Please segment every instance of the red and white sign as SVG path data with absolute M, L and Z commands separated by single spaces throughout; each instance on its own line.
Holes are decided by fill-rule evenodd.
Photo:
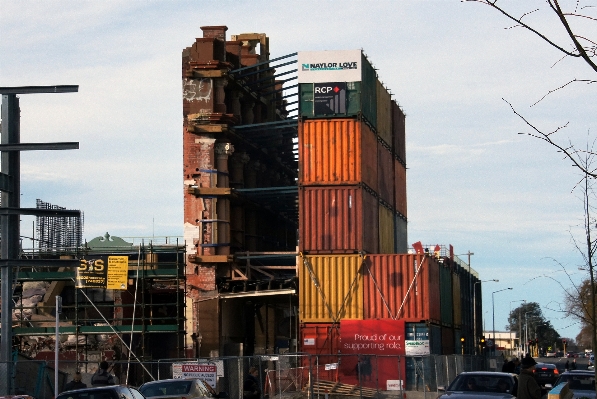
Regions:
M 340 329 L 341 335 L 341 352 L 344 354 L 365 354 L 388 355 L 405 355 L 405 322 L 402 320 L 342 320 Z
M 182 363 L 173 363 L 173 378 L 197 378 L 202 380 L 209 384 L 214 390 L 216 386 L 217 376 L 217 366 L 214 364 L 183 363 Z

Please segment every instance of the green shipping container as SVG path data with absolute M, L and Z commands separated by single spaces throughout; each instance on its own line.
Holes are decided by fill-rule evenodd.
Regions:
M 316 112 L 314 93 L 314 87 L 321 84 L 315 83 L 303 83 L 299 84 L 299 114 L 305 118 L 315 118 L 354 117 L 361 115 L 371 126 L 375 131 L 377 124 L 377 86 L 378 84 L 376 72 L 364 55 L 362 55 L 361 82 L 329 82 L 338 84 L 344 89 L 343 85 L 345 85 L 345 94 L 338 100 L 346 102 L 342 106 L 334 107 L 333 113 L 328 113 Z
M 453 307 L 452 274 L 450 268 L 444 265 L 440 265 L 440 306 L 441 322 L 443 326 L 447 326 L 451 327 L 453 320 Z

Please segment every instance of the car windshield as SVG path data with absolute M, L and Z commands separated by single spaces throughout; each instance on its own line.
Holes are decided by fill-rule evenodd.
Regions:
M 184 395 L 189 393 L 192 385 L 192 381 L 184 381 L 173 381 L 153 383 L 140 387 L 140 391 L 145 397 L 164 396 Z
M 448 391 L 459 391 L 482 392 L 495 392 L 508 393 L 512 392 L 513 382 L 511 378 L 502 376 L 480 375 L 468 375 L 464 374 L 457 377 L 448 388 Z
M 567 374 L 569 375 L 563 375 L 557 380 L 556 385 L 564 382 L 568 382 L 570 390 L 586 390 L 595 391 L 595 379 L 594 375 L 589 374 L 583 375 Z

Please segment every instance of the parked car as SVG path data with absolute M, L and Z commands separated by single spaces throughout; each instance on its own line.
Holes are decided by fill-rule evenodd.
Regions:
M 495 372 L 463 372 L 457 376 L 447 388 L 442 390 L 445 392 L 437 399 L 455 399 L 464 398 L 469 399 L 474 397 L 491 398 L 511 398 L 515 397 L 518 384 L 517 376 L 509 373 Z M 442 391 L 441 387 L 438 388 Z
M 556 357 L 556 352 L 547 352 L 545 356 L 546 357 Z
M 554 387 L 561 383 L 568 383 L 568 387 L 573 393 L 573 398 L 580 398 L 584 397 L 589 398 L 596 398 L 595 383 L 595 376 L 594 371 L 580 370 L 570 371 L 562 373 L 556 382 Z
M 533 371 L 535 378 L 539 384 L 544 385 L 548 384 L 553 385 L 560 375 L 558 370 L 555 364 L 545 363 L 537 363 Z
M 566 357 L 569 358 L 577 358 L 579 357 L 578 353 L 572 352 L 567 352 L 567 353 Z
M 143 395 L 139 391 L 134 388 L 123 385 L 113 385 L 111 386 L 106 386 L 80 389 L 63 392 L 56 397 L 56 399 L 145 399 Z
M 145 383 L 139 387 L 139 391 L 147 398 L 172 399 L 184 399 L 207 398 L 224 398 L 228 396 L 223 393 L 217 394 L 213 388 L 209 384 L 202 380 L 197 378 L 185 378 L 181 379 L 173 379 L 159 380 Z

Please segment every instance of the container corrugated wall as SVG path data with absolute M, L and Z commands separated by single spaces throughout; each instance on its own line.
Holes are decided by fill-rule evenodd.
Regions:
M 378 134 L 390 148 L 393 146 L 392 129 L 392 120 L 391 97 L 386 88 L 378 81 L 376 82 L 377 86 L 377 116 L 376 129 Z
M 454 340 L 455 354 L 463 354 L 463 344 L 461 341 L 462 333 L 460 329 L 455 327 L 454 332 Z
M 397 213 L 394 214 L 395 222 L 394 226 L 395 228 L 395 243 L 394 252 L 399 254 L 402 253 L 407 253 L 408 249 L 407 225 L 407 221 L 403 217 Z
M 405 116 L 403 112 L 395 101 L 392 101 L 392 120 L 393 142 L 393 146 L 394 152 L 401 160 L 403 164 L 406 164 L 405 131 Z
M 394 184 L 395 180 L 394 169 L 394 159 L 391 152 L 381 143 L 377 142 L 377 149 L 378 173 L 378 192 L 381 199 L 394 207 Z
M 441 321 L 442 325 L 448 326 L 452 326 L 453 316 L 452 280 L 452 273 L 449 267 L 444 266 L 446 265 L 441 265 L 439 268 L 439 279 L 440 297 L 441 317 Z
M 394 160 L 394 177 L 395 181 L 394 185 L 395 195 L 394 208 L 399 212 L 407 219 L 407 205 L 406 172 L 406 168 L 398 160 Z
M 439 264 L 428 256 L 418 254 L 405 254 L 379 255 L 366 255 L 364 272 L 364 318 L 369 319 L 375 319 L 398 318 L 413 321 L 428 320 L 439 324 L 440 318 Z M 415 274 L 418 267 L 421 268 L 415 281 Z M 415 282 L 409 292 L 409 287 Z
M 320 323 L 338 322 L 342 319 L 363 319 L 363 285 L 361 269 L 364 259 L 358 255 L 318 255 L 316 256 L 307 256 L 300 258 L 299 273 L 299 312 L 300 322 L 305 323 L 309 322 Z
M 461 293 L 460 274 L 464 274 L 462 273 L 458 274 L 453 274 L 452 279 L 453 288 L 452 286 L 453 298 L 453 324 L 455 328 L 459 328 L 462 324 L 462 312 L 461 297 Z
M 394 234 L 395 227 L 394 226 L 395 221 L 394 214 L 393 210 L 388 208 L 381 203 L 379 206 L 379 253 L 384 254 L 393 254 L 394 252 L 395 241 Z
M 373 127 L 375 129 L 377 125 L 377 97 L 376 93 L 377 89 L 377 73 L 363 53 L 361 67 L 362 72 L 361 93 L 361 108 L 362 114 Z
M 377 160 L 377 152 L 373 150 L 377 144 L 377 137 L 365 123 L 357 119 L 323 119 L 305 120 L 299 123 L 299 184 L 304 185 L 355 184 L 366 183 L 373 191 L 378 191 Z
M 378 238 L 379 222 L 378 211 L 379 203 L 374 194 L 361 186 L 327 186 L 317 187 L 299 187 L 299 251 L 322 254 L 329 253 L 351 253 L 362 252 L 375 253 L 379 252 Z

